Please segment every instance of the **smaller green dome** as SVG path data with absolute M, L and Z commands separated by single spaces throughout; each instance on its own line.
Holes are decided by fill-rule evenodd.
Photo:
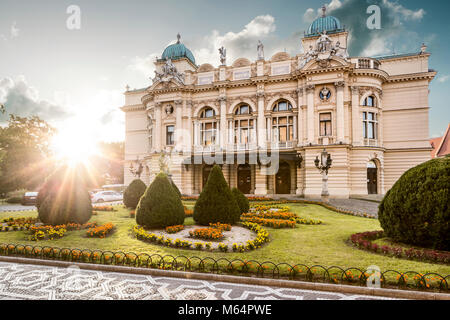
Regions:
M 313 36 L 318 35 L 324 32 L 325 31 L 328 33 L 343 31 L 342 25 L 338 19 L 332 16 L 326 16 L 326 6 L 322 7 L 323 12 L 322 16 L 316 19 L 310 26 L 307 33 L 307 36 Z
M 188 59 L 195 65 L 195 58 L 191 51 L 183 44 L 180 41 L 180 35 L 177 36 L 178 40 L 177 43 L 171 45 L 167 47 L 164 51 L 162 55 L 162 60 L 171 59 L 171 60 L 175 60 L 183 58 L 187 58 Z

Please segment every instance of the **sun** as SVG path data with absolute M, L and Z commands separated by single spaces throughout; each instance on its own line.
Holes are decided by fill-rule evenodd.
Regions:
M 53 139 L 51 145 L 51 149 L 53 152 L 56 159 L 66 161 L 69 165 L 74 166 L 80 164 L 87 164 L 89 157 L 98 154 L 97 144 L 91 135 L 79 127 L 76 129 L 67 128 L 60 131 Z

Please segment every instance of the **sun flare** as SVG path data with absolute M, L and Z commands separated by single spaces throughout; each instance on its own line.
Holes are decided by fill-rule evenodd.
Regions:
M 96 155 L 98 152 L 96 143 L 92 137 L 87 132 L 83 132 L 79 127 L 77 130 L 66 129 L 59 132 L 53 139 L 51 147 L 56 159 L 66 161 L 71 165 L 76 165 L 82 163 L 86 164 L 90 156 Z

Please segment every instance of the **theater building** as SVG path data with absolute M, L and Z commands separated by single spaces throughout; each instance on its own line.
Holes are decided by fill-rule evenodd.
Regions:
M 215 67 L 211 64 L 197 65 L 192 53 L 180 40 L 165 49 L 160 59 L 155 62 L 156 70 L 151 87 L 125 91 L 125 104 L 122 108 L 126 116 L 125 169 L 125 185 L 135 179 L 130 168 L 142 164 L 141 180 L 149 184 L 160 171 L 161 163 L 166 161 L 172 178 L 184 195 L 199 194 L 206 182 L 213 163 L 201 155 L 220 156 L 226 153 L 229 161 L 218 161 L 230 186 L 237 187 L 246 194 L 260 195 L 287 194 L 318 199 L 322 190 L 322 177 L 314 162 L 324 149 L 332 156 L 333 164 L 329 172 L 329 190 L 331 198 L 342 198 L 372 194 L 385 194 L 406 170 L 430 159 L 428 86 L 437 73 L 428 67 L 429 54 L 424 45 L 414 53 L 381 57 L 350 57 L 347 52 L 348 33 L 337 18 L 324 14 L 312 23 L 301 42 L 303 49 L 295 57 L 281 51 L 269 58 L 264 57 L 263 44 L 255 44 L 255 61 L 242 57 L 227 65 L 225 49 L 220 52 L 221 65 Z M 267 170 L 271 164 L 252 157 L 260 152 L 278 156 L 278 171 Z

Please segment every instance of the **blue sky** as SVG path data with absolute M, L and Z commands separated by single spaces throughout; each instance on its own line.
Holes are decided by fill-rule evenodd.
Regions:
M 450 3 L 445 1 L 345 0 L 282 0 L 278 1 L 260 0 L 219 0 L 113 1 L 100 0 L 78 1 L 47 1 L 0 0 L 0 103 L 4 103 L 10 111 L 24 115 L 37 114 L 58 127 L 78 127 L 81 122 L 83 129 L 97 139 L 112 141 L 124 139 L 123 113 L 118 109 L 123 103 L 122 93 L 127 83 L 133 88 L 147 87 L 150 83 L 149 77 L 153 76 L 153 61 L 180 32 L 184 43 L 193 51 L 198 63 L 219 64 L 217 48 L 223 44 L 227 49 L 229 62 L 238 57 L 256 58 L 256 43 L 260 38 L 264 43 L 267 57 L 282 49 L 292 54 L 300 53 L 301 36 L 318 13 L 319 8 L 326 2 L 330 14 L 338 17 L 351 33 L 350 55 L 386 55 L 394 53 L 418 52 L 422 42 L 426 43 L 431 54 L 430 67 L 438 71 L 438 77 L 432 82 L 430 100 L 430 136 L 441 136 L 450 120 L 450 110 L 447 97 L 450 86 L 450 69 L 448 61 L 450 51 L 448 14 Z M 368 16 L 365 11 L 370 4 L 378 4 L 382 10 L 382 30 L 369 30 L 363 25 Z M 70 30 L 66 27 L 67 9 L 71 5 L 78 5 L 81 10 L 81 30 Z

